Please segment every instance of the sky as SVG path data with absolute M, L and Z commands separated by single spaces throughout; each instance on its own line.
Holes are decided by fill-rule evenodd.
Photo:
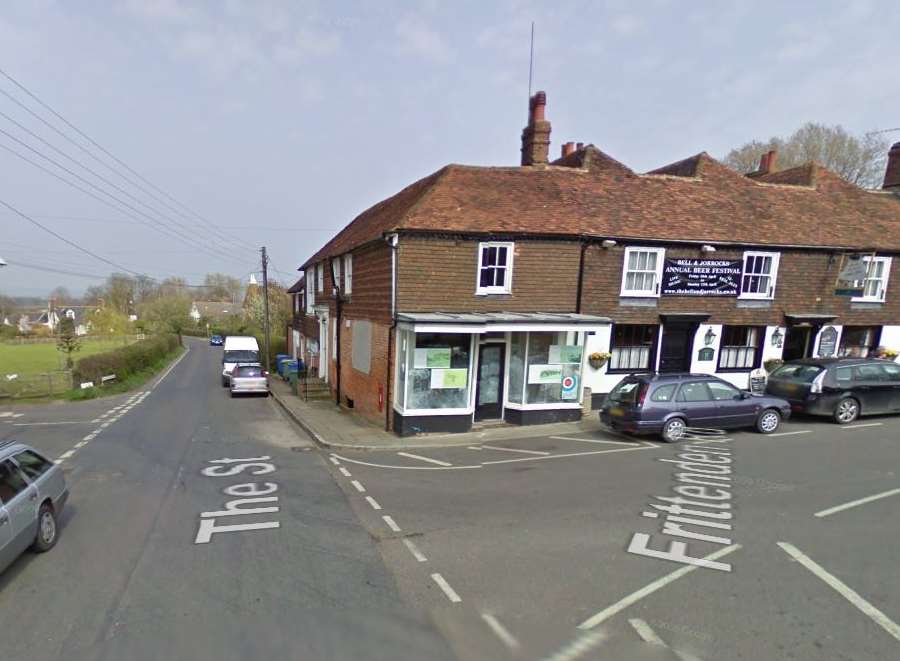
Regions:
M 0 15 L 0 68 L 67 120 L 67 126 L 7 78 L 0 79 L 0 199 L 59 236 L 54 236 L 0 205 L 0 256 L 10 264 L 0 270 L 0 295 L 41 296 L 60 284 L 77 294 L 117 269 L 159 277 L 180 276 L 195 284 L 212 270 L 246 278 L 259 271 L 258 248 L 267 246 L 275 279 L 292 284 L 298 266 L 358 213 L 447 164 L 518 165 L 521 131 L 527 116 L 529 33 L 535 21 L 534 89 L 547 91 L 553 157 L 564 141 L 591 143 L 640 172 L 704 151 L 719 157 L 751 139 L 787 135 L 806 121 L 839 124 L 853 132 L 900 127 L 900 89 L 895 78 L 900 55 L 900 15 L 893 0 L 846 0 L 838 2 L 676 1 L 543 2 L 522 0 L 431 2 L 180 1 L 176 0 L 79 1 L 7 0 Z M 12 153 L 10 149 L 82 187 L 79 191 Z M 70 127 L 74 126 L 119 160 L 114 161 Z M 10 96 L 48 122 L 55 131 L 13 101 Z M 43 153 L 82 178 L 59 170 Z M 86 255 L 62 239 L 91 251 Z

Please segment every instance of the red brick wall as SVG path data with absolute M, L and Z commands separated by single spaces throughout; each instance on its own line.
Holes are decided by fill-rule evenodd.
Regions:
M 575 308 L 580 251 L 580 244 L 573 242 L 521 240 L 515 243 L 511 295 L 475 295 L 478 261 L 478 240 L 471 240 L 402 236 L 398 248 L 398 312 L 431 311 L 489 312 L 494 311 L 550 311 L 573 312 Z
M 347 328 L 345 320 L 341 327 L 340 347 L 341 351 L 341 386 L 342 404 L 346 404 L 347 398 L 353 399 L 354 412 L 374 423 L 383 427 L 385 420 L 385 409 L 389 407 L 387 399 L 386 380 L 388 369 L 387 363 L 389 324 L 371 321 L 371 359 L 369 373 L 364 373 L 353 368 L 352 363 L 352 328 Z M 379 388 L 383 394 L 385 399 L 381 412 L 378 405 Z M 356 322 L 351 319 L 351 325 Z
M 777 325 L 785 323 L 784 314 L 809 313 L 838 315 L 833 323 L 857 325 L 879 325 L 900 323 L 900 259 L 893 259 L 887 292 L 885 305 L 853 310 L 850 298 L 834 296 L 833 291 L 836 274 L 840 264 L 840 256 L 821 252 L 799 251 L 781 251 L 780 262 L 774 300 L 767 309 L 738 307 L 738 299 L 731 297 L 711 298 L 659 297 L 656 307 L 635 307 L 622 305 L 619 297 L 625 246 L 619 245 L 609 250 L 596 246 L 589 247 L 585 255 L 582 312 L 608 316 L 619 323 L 658 323 L 660 312 L 690 312 L 711 313 L 709 323 Z M 672 247 L 666 250 L 666 258 L 702 258 L 699 248 Z M 719 250 L 710 257 L 718 259 L 742 259 L 743 250 Z

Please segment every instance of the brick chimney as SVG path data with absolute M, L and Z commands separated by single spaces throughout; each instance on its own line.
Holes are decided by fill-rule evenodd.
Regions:
M 900 190 L 900 142 L 894 143 L 889 151 L 888 156 L 887 166 L 883 183 L 883 189 L 895 189 Z
M 522 131 L 521 166 L 543 166 L 548 164 L 551 126 L 550 122 L 545 119 L 546 93 L 540 90 L 529 100 L 529 119 L 528 124 Z
M 770 150 L 770 151 L 763 153 L 760 159 L 759 168 L 755 174 L 762 175 L 767 174 L 776 170 L 777 158 L 777 150 Z
M 561 150 L 561 157 L 564 158 L 568 156 L 576 151 L 576 147 L 574 142 L 567 142 L 562 145 Z

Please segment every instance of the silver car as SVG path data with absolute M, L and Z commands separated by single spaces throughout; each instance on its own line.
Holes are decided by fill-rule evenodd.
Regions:
M 0 442 L 0 571 L 4 570 L 23 552 L 30 547 L 37 552 L 49 551 L 57 541 L 58 527 L 57 522 L 68 497 L 68 491 L 62 469 L 29 446 L 14 441 Z
M 269 394 L 268 373 L 259 365 L 242 365 L 238 364 L 231 373 L 230 382 L 230 386 L 231 396 L 233 397 L 239 394 Z

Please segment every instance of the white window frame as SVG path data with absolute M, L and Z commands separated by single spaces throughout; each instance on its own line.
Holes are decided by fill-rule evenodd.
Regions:
M 877 278 L 867 277 L 863 284 L 865 293 L 865 287 L 869 281 L 880 280 L 881 284 L 880 290 L 874 295 L 864 295 L 857 297 L 852 297 L 851 302 L 870 302 L 881 303 L 885 302 L 887 289 L 889 281 L 892 258 L 887 256 L 875 256 L 868 255 L 862 257 L 867 266 L 867 274 L 870 273 L 872 263 L 882 263 L 883 267 L 882 278 Z
M 340 257 L 330 260 L 332 265 L 334 282 L 333 281 L 333 286 L 336 290 L 340 287 L 341 281 L 341 263 L 342 261 Z
M 320 294 L 324 291 L 324 264 L 320 261 L 316 266 L 317 290 Z
M 315 297 L 315 267 L 311 267 L 306 270 L 306 312 L 309 316 L 314 313 Z
M 634 246 L 630 246 L 625 248 L 622 267 L 620 296 L 628 297 L 659 298 L 666 250 L 665 248 L 661 248 Z M 653 253 L 657 255 L 655 274 L 655 284 L 652 290 L 635 290 L 627 288 L 627 275 L 629 271 L 628 266 L 631 254 L 641 252 Z M 640 271 L 647 274 L 650 271 Z
M 514 259 L 514 242 L 480 242 L 478 245 L 478 265 L 476 273 L 476 295 L 503 294 L 510 294 L 512 290 L 513 263 Z M 504 268 L 505 275 L 503 286 L 495 286 L 481 287 L 481 275 L 483 264 L 483 254 L 485 250 L 493 247 L 498 248 L 502 247 L 507 249 L 507 259 Z
M 344 294 L 352 294 L 352 254 L 350 253 L 343 256 L 344 268 Z
M 777 284 L 777 280 L 780 263 L 780 253 L 763 251 L 745 251 L 743 255 L 739 298 L 744 299 L 770 300 L 774 299 Z M 748 259 L 754 257 L 771 258 L 772 262 L 771 272 L 767 276 L 770 281 L 768 290 L 764 292 L 744 292 L 744 279 L 746 276 L 746 268 Z

